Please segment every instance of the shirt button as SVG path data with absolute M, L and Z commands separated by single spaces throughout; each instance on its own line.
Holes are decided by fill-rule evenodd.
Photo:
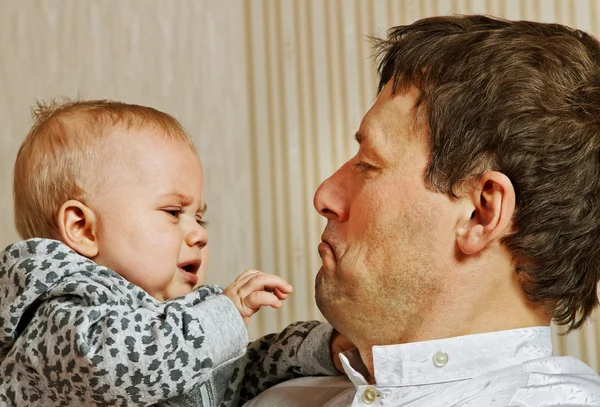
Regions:
M 367 387 L 363 393 L 362 396 L 363 401 L 367 404 L 372 404 L 376 401 L 377 395 L 376 389 L 372 387 Z
M 442 367 L 446 365 L 448 361 L 448 354 L 444 352 L 439 351 L 434 354 L 432 359 L 435 366 L 438 367 Z

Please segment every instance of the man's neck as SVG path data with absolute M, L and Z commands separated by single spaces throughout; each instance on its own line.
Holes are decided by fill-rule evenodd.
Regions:
M 464 285 L 453 285 L 461 288 L 441 295 L 433 309 L 421 310 L 418 325 L 414 324 L 404 327 L 403 331 L 389 332 L 389 336 L 379 335 L 375 342 L 368 340 L 364 342 L 355 341 L 361 357 L 371 376 L 374 376 L 372 347 L 379 345 L 389 345 L 443 339 L 460 336 L 485 333 L 537 326 L 548 326 L 551 321 L 551 315 L 544 307 L 527 301 L 520 287 L 516 273 L 513 279 L 500 279 L 492 284 L 488 284 L 486 289 L 484 285 L 466 281 Z

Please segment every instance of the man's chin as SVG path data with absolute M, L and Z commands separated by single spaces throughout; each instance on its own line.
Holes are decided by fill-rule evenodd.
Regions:
M 325 319 L 329 321 L 330 315 L 329 317 L 329 312 L 328 301 L 319 295 L 319 293 L 316 293 L 315 298 L 315 300 L 317 307 L 321 313 L 325 318 Z
M 332 307 L 332 303 L 334 299 L 332 295 L 331 279 L 326 278 L 328 274 L 322 266 L 317 275 L 315 281 L 315 300 L 316 304 L 320 311 L 326 319 L 329 319 L 329 311 Z
M 323 266 L 321 267 L 316 275 L 315 280 L 315 291 L 316 295 L 321 294 L 328 290 L 331 285 L 333 279 L 332 276 L 334 274 Z
M 315 278 L 315 300 L 318 307 L 320 310 L 321 306 L 320 303 L 322 303 L 324 284 L 323 280 L 324 278 L 323 267 L 321 267 Z
M 335 258 L 331 256 L 325 256 L 323 257 L 322 258 L 322 264 L 318 273 L 317 276 L 321 275 L 322 276 L 332 276 L 336 274 L 337 270 L 337 263 Z

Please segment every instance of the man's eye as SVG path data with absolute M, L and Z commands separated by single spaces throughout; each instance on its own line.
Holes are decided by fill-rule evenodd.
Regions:
M 358 162 L 355 164 L 355 168 L 361 173 L 368 171 L 373 169 L 374 167 L 369 164 L 362 162 Z

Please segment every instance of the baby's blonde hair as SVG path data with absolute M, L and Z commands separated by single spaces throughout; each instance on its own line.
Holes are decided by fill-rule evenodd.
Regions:
M 34 124 L 20 148 L 15 162 L 13 183 L 15 226 L 22 239 L 37 237 L 59 239 L 57 219 L 58 213 L 62 204 L 71 199 L 85 202 L 86 190 L 94 176 L 103 178 L 103 174 L 93 174 L 99 167 L 91 165 L 101 154 L 103 144 L 109 136 L 119 130 L 137 130 L 150 128 L 157 131 L 166 137 L 184 141 L 195 151 L 192 141 L 180 123 L 171 115 L 149 107 L 106 100 L 78 101 L 66 100 L 62 102 L 53 101 L 49 103 L 38 102 L 33 110 Z

